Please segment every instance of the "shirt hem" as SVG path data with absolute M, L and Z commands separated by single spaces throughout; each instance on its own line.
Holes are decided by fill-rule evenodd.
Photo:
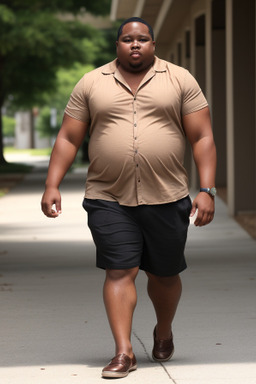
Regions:
M 205 103 L 203 104 L 183 113 L 182 116 L 185 116 L 195 112 L 197 112 L 205 108 L 209 107 L 209 104 L 207 103 Z
M 70 117 L 80 121 L 84 123 L 88 123 L 90 121 L 88 120 L 84 120 L 79 117 L 74 115 L 65 109 L 64 112 L 66 114 Z
M 187 188 L 187 190 L 178 195 L 162 200 L 152 201 L 145 201 L 137 203 L 131 203 L 125 202 L 120 199 L 116 198 L 111 198 L 108 196 L 98 195 L 94 195 L 92 196 L 86 193 L 84 196 L 84 198 L 92 200 L 101 200 L 113 202 L 118 202 L 119 205 L 134 207 L 142 205 L 161 205 L 170 203 L 175 202 L 184 198 L 188 196 L 189 195 L 189 191 Z

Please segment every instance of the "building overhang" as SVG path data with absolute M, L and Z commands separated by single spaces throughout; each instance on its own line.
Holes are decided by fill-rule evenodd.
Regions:
M 181 24 L 187 19 L 189 20 L 189 16 L 191 7 L 191 0 L 116 0 L 112 0 L 111 13 L 111 20 L 117 20 L 126 19 L 135 16 L 143 18 L 153 27 L 158 49 L 161 51 L 167 47 L 175 36 Z

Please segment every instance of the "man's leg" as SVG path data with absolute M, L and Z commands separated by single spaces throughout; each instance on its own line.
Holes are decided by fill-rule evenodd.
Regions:
M 147 272 L 148 280 L 148 294 L 154 306 L 156 314 L 157 321 L 156 330 L 156 335 L 158 339 L 166 340 L 171 337 L 172 331 L 172 324 L 176 311 L 181 295 L 182 290 L 182 286 L 181 281 L 179 275 L 172 276 L 168 277 L 163 277 L 157 276 Z
M 133 355 L 131 341 L 132 320 L 137 301 L 137 294 L 135 284 L 135 279 L 138 273 L 139 267 L 123 270 L 114 270 L 106 269 L 106 276 L 103 293 L 104 297 L 104 301 L 110 325 L 114 337 L 116 348 L 116 355 L 124 353 L 131 358 Z

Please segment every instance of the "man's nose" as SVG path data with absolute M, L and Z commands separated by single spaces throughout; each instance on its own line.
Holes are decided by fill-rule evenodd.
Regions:
M 140 47 L 139 42 L 138 40 L 134 40 L 132 44 L 132 49 L 137 48 L 139 48 Z

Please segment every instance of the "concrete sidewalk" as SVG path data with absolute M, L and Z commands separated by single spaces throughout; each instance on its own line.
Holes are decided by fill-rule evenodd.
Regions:
M 1 335 L 0 354 L 0 384 L 87 384 L 102 383 L 101 370 L 114 354 L 114 347 L 102 300 L 102 288 L 104 272 L 95 268 L 95 252 L 90 233 L 86 225 L 86 215 L 81 206 L 84 187 L 84 177 L 80 174 L 69 174 L 62 185 L 63 214 L 56 220 L 45 218 L 39 209 L 45 174 L 39 170 L 29 175 L 7 195 L 0 199 L 0 290 L 1 304 L 0 331 Z M 133 329 L 133 343 L 138 362 L 138 370 L 121 380 L 125 383 L 140 384 L 174 383 L 179 384 L 256 384 L 256 241 L 250 238 L 227 214 L 225 205 L 217 198 L 217 211 L 215 221 L 207 227 L 199 229 L 191 225 L 186 255 L 189 268 L 182 274 L 184 291 L 174 324 L 175 345 L 176 351 L 172 360 L 164 364 L 154 363 L 151 358 L 152 335 L 155 319 L 151 304 L 146 293 L 146 280 L 144 274 L 140 273 L 137 280 L 138 296 L 138 305 L 135 313 Z

